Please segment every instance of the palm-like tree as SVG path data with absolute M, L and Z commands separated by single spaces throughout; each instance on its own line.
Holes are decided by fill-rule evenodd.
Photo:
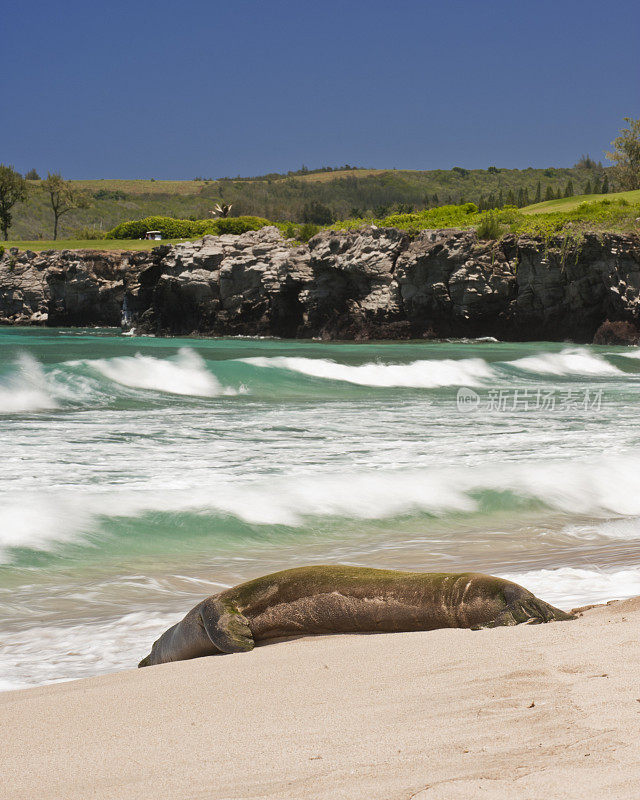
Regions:
M 228 217 L 232 208 L 232 204 L 227 204 L 224 203 L 220 204 L 216 204 L 213 211 L 208 212 L 214 216 L 224 217 Z

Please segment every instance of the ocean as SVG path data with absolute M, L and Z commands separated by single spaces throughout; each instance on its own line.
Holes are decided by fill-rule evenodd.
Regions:
M 206 595 L 263 573 L 305 564 L 338 563 L 424 571 L 480 570 L 515 580 L 562 609 L 640 594 L 640 349 L 539 342 L 502 343 L 491 340 L 354 344 L 266 339 L 183 339 L 128 336 L 110 329 L 33 329 L 0 328 L 0 689 L 13 689 L 135 667 L 158 635 Z

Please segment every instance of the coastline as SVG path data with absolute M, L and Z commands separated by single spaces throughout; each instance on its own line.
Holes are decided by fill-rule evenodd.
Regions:
M 577 621 L 472 632 L 464 630 L 305 638 L 257 648 L 252 653 L 201 659 L 0 694 L 0 723 L 4 732 L 1 796 L 13 798 L 142 798 L 161 795 L 173 798 L 336 798 L 385 800 L 517 797 L 523 799 L 596 797 L 629 798 L 640 780 L 637 738 L 640 727 L 640 646 L 637 641 L 640 597 L 586 609 Z
M 640 251 L 638 235 L 586 232 L 580 242 L 565 234 L 547 237 L 509 234 L 496 241 L 479 239 L 474 230 L 449 228 L 408 232 L 399 228 L 370 226 L 355 230 L 322 230 L 304 244 L 286 238 L 273 226 L 237 235 L 205 236 L 197 241 L 160 245 L 150 251 L 10 251 L 0 258 L 0 324 L 57 327 L 121 326 L 124 330 L 164 336 L 267 336 L 328 341 L 376 341 L 494 337 L 502 341 L 567 341 L 601 344 L 637 344 L 640 340 L 638 321 L 638 278 Z

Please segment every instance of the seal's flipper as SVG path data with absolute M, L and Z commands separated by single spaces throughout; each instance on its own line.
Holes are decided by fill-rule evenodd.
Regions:
M 248 651 L 254 649 L 254 642 L 247 618 L 243 616 L 231 602 L 211 598 L 201 603 L 200 614 L 206 632 L 213 644 L 224 653 L 230 653 Z

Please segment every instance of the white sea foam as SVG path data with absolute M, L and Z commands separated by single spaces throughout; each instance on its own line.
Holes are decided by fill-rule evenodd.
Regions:
M 602 376 L 623 376 L 623 372 L 609 363 L 605 359 L 582 348 L 572 348 L 564 350 L 559 353 L 542 353 L 503 363 L 510 367 L 514 367 L 524 371 L 541 375 L 554 375 L 558 376 L 573 375 L 581 375 L 593 377 Z
M 47 382 L 47 378 L 41 366 L 31 355 L 25 353 L 18 356 L 15 369 L 10 375 L 0 381 L 0 414 L 8 414 L 25 413 L 53 409 L 57 407 L 58 403 L 56 398 Z
M 622 356 L 627 358 L 636 359 L 640 359 L 640 349 L 626 352 L 616 352 L 611 354 L 617 356 Z
M 276 368 L 327 380 L 341 381 L 364 386 L 382 387 L 431 388 L 460 385 L 477 386 L 495 374 L 487 362 L 480 358 L 464 359 L 421 360 L 403 364 L 386 364 L 374 362 L 361 365 L 347 365 L 328 359 L 293 357 L 253 357 L 240 360 L 246 363 L 263 368 Z
M 233 390 L 225 389 L 215 376 L 209 372 L 203 359 L 190 348 L 181 348 L 175 359 L 161 359 L 139 353 L 133 356 L 124 356 L 108 359 L 88 360 L 84 362 L 68 362 L 73 365 L 83 363 L 109 380 L 127 387 L 172 394 L 211 397 L 232 393 Z
M 117 619 L 73 625 L 38 625 L 36 636 L 33 630 L 3 632 L 0 648 L 0 672 L 3 676 L 0 686 L 0 691 L 4 691 L 65 680 L 75 679 L 118 670 L 135 668 L 139 660 L 149 651 L 154 639 L 168 627 L 180 618 L 182 614 L 162 614 L 148 610 L 129 614 Z
M 612 600 L 619 600 L 640 595 L 640 567 L 635 566 L 624 569 L 608 569 L 564 567 L 556 569 L 547 569 L 535 570 L 522 573 L 501 573 L 500 576 L 522 585 L 544 600 L 566 611 L 590 603 L 602 603 Z

